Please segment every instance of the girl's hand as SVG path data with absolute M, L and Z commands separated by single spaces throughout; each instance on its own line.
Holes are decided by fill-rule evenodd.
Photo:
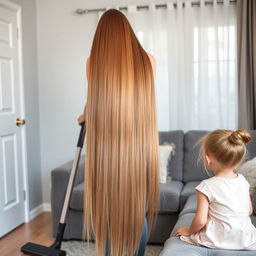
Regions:
M 187 236 L 191 235 L 190 228 L 191 227 L 183 226 L 185 227 L 181 227 L 178 229 L 177 230 L 174 234 L 174 236 L 181 236 L 182 235 Z
M 84 122 L 85 120 L 84 114 L 83 114 L 79 116 L 77 120 L 78 124 L 80 124 Z

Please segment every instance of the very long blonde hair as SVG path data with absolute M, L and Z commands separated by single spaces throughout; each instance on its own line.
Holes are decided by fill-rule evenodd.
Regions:
M 91 233 L 95 239 L 97 255 L 104 256 L 107 244 L 110 249 L 111 256 L 133 256 L 138 249 L 143 229 L 144 218 L 147 214 L 149 230 L 151 230 L 155 214 L 157 212 L 159 197 L 159 170 L 158 147 L 158 136 L 153 72 L 150 58 L 140 44 L 124 14 L 117 10 L 112 9 L 105 12 L 100 19 L 94 37 L 90 55 L 90 63 L 88 75 L 88 91 L 86 113 L 85 117 L 87 130 L 87 136 L 85 168 L 84 217 L 84 237 L 88 238 Z

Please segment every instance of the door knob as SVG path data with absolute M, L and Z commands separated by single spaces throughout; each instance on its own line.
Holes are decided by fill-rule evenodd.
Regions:
M 16 120 L 16 124 L 17 126 L 24 125 L 25 124 L 25 120 L 20 120 L 18 117 Z

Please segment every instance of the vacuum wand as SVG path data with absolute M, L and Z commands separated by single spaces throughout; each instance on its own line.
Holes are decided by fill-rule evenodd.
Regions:
M 81 126 L 80 132 L 77 144 L 77 147 L 74 160 L 73 161 L 72 167 L 69 179 L 66 193 L 59 224 L 57 233 L 56 238 L 54 242 L 51 246 L 48 247 L 32 243 L 29 242 L 21 247 L 21 251 L 26 254 L 34 255 L 39 256 L 65 256 L 66 252 L 60 249 L 63 238 L 64 230 L 65 232 L 66 221 L 66 217 L 74 184 L 75 179 L 80 158 L 86 132 L 86 128 L 85 123 L 82 123 Z

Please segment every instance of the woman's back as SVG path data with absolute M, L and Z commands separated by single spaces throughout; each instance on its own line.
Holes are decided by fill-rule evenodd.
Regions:
M 89 59 L 87 63 L 88 92 L 86 110 L 87 139 L 86 148 L 84 214 L 84 228 L 87 238 L 91 232 L 95 237 L 97 253 L 98 256 L 105 255 L 107 243 L 109 247 L 111 256 L 117 256 L 124 255 L 131 256 L 135 254 L 139 247 L 145 217 L 147 212 L 149 231 L 152 227 L 154 217 L 158 208 L 159 194 L 158 132 L 157 125 L 153 67 L 152 60 L 140 44 L 126 18 L 122 13 L 116 10 L 109 10 L 102 15 L 96 30 Z

